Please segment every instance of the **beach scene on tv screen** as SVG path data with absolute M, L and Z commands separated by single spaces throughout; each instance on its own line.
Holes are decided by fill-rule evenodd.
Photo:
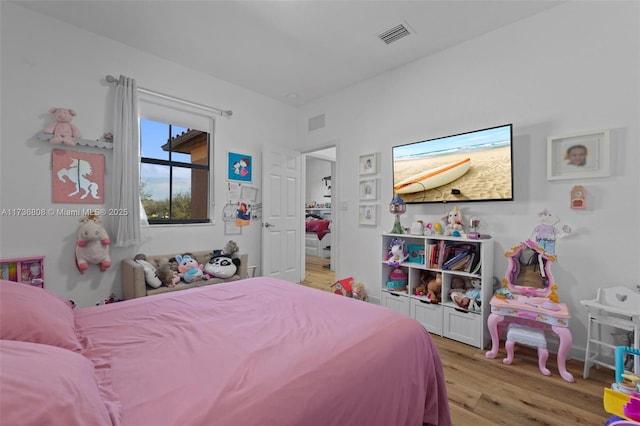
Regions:
M 511 134 L 511 125 L 507 125 L 488 129 L 393 147 L 393 167 L 394 191 L 407 203 L 442 202 L 461 201 L 513 200 L 512 187 Z M 454 189 L 460 194 L 451 194 Z

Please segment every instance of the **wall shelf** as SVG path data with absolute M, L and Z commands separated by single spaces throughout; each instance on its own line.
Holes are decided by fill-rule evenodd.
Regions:
M 73 139 L 77 145 L 108 149 L 113 149 L 113 143 L 102 140 L 92 140 L 77 138 L 74 137 Z M 38 134 L 38 140 L 49 141 L 53 136 L 53 134 L 43 133 Z

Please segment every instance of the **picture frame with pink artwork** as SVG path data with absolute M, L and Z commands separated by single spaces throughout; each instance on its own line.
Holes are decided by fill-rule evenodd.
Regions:
M 60 149 L 52 149 L 52 202 L 57 203 L 100 204 L 105 203 L 104 190 L 105 159 L 104 155 Z

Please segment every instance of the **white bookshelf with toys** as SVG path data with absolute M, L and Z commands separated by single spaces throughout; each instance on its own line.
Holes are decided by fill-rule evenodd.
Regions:
M 491 307 L 489 302 L 493 294 L 494 279 L 493 274 L 494 252 L 492 239 L 474 239 L 459 237 L 436 235 L 429 236 L 387 233 L 382 235 L 381 304 L 416 319 L 431 333 L 456 340 L 482 349 L 489 343 L 490 339 L 486 325 Z

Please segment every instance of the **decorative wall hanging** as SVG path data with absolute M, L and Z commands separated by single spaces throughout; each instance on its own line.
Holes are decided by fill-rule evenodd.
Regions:
M 252 180 L 252 156 L 229 152 L 228 155 L 228 180 L 232 181 L 251 182 Z
M 363 204 L 359 206 L 359 224 L 367 226 L 373 226 L 377 225 L 377 204 Z
M 378 163 L 377 159 L 378 157 L 376 152 L 371 154 L 363 155 L 359 157 L 359 175 L 373 175 L 378 173 Z
M 580 133 L 557 137 L 549 137 L 547 143 L 547 180 L 553 180 L 604 177 L 609 176 L 609 148 L 610 130 L 605 130 L 591 132 Z
M 79 227 L 77 231 L 77 241 L 75 249 L 76 255 L 76 265 L 81 274 L 89 268 L 89 264 L 97 264 L 101 272 L 103 272 L 112 265 L 109 253 L 110 238 L 107 232 L 103 226 L 99 217 L 93 213 L 81 218 Z
M 369 179 L 365 180 L 360 180 L 360 200 L 377 200 L 377 179 Z
M 238 201 L 237 205 L 236 222 L 236 226 L 246 226 L 250 224 L 251 216 L 251 204 L 244 201 Z
M 52 202 L 57 203 L 92 203 L 101 204 L 105 202 L 104 195 L 104 182 L 105 162 L 104 155 L 79 152 L 57 149 L 53 149 L 52 154 Z

